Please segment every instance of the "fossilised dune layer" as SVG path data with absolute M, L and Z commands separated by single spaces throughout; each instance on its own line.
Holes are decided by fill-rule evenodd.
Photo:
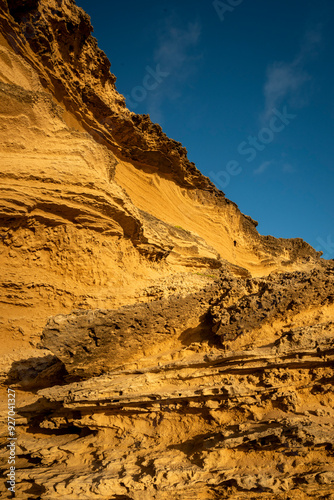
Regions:
M 168 138 L 146 115 L 137 115 L 127 110 L 123 97 L 117 92 L 107 56 L 97 47 L 88 15 L 71 0 L 0 0 L 0 237 L 1 272 L 0 321 L 2 396 L 2 415 L 6 415 L 6 386 L 16 388 L 18 409 L 17 424 L 16 493 L 18 498 L 51 500 L 56 499 L 243 499 L 334 499 L 333 422 L 333 355 L 334 263 L 321 261 L 317 252 L 300 239 L 286 240 L 258 235 L 255 221 L 246 216 L 188 161 L 183 145 Z M 7 425 L 2 426 L 3 470 L 8 473 Z M 4 483 L 0 488 L 3 498 L 12 498 Z
M 149 291 L 158 279 L 163 281 L 162 289 L 175 290 L 185 272 L 184 289 L 197 290 L 203 283 L 196 273 L 220 268 L 226 261 L 245 268 L 255 275 L 267 274 L 274 269 L 297 269 L 315 261 L 318 253 L 301 240 L 279 240 L 258 235 L 253 220 L 241 214 L 236 205 L 228 200 L 187 159 L 185 149 L 178 143 L 167 138 L 160 127 L 151 123 L 148 116 L 135 115 L 126 109 L 123 96 L 116 92 L 115 77 L 108 72 L 110 64 L 92 36 L 89 17 L 71 1 L 0 1 L 1 151 L 1 232 L 0 249 L 3 266 L 1 303 L 3 329 L 10 337 L 10 350 L 38 337 L 48 317 L 78 307 L 111 307 L 148 300 Z
M 51 0 L 44 2 L 34 0 L 22 2 L 14 0 L 9 3 L 9 16 L 3 16 L 2 27 L 3 35 L 7 41 L 35 70 L 43 86 L 65 110 L 63 118 L 69 126 L 87 131 L 98 142 L 104 145 L 115 154 L 119 161 L 116 166 L 116 180 L 126 191 L 136 206 L 167 223 L 180 226 L 201 236 L 220 253 L 222 258 L 261 274 L 281 265 L 289 265 L 304 257 L 317 255 L 309 246 L 300 240 L 279 240 L 259 236 L 255 228 L 256 224 L 251 218 L 242 215 L 235 204 L 226 199 L 215 187 L 209 179 L 203 176 L 187 158 L 186 149 L 179 143 L 168 138 L 158 125 L 152 123 L 147 115 L 136 115 L 126 109 L 124 99 L 115 89 L 115 76 L 110 74 L 110 64 L 104 53 L 98 49 L 96 40 L 90 35 L 92 28 L 87 15 L 70 0 Z M 6 3 L 2 1 L 5 11 Z
M 334 435 L 333 381 L 334 329 L 334 266 L 323 264 L 309 272 L 298 272 L 261 278 L 238 278 L 223 270 L 218 280 L 204 291 L 179 300 L 172 299 L 108 310 L 85 311 L 54 317 L 46 326 L 41 343 L 56 355 L 38 372 L 38 360 L 30 360 L 25 369 L 14 366 L 8 378 L 36 394 L 20 393 L 23 404 L 20 409 L 20 493 L 35 493 L 29 498 L 120 499 L 267 499 L 333 499 L 334 473 L 333 447 Z M 38 389 L 49 382 L 54 386 Z

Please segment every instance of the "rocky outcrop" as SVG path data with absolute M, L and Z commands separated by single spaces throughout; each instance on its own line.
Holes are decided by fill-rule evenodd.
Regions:
M 151 122 L 148 115 L 135 115 L 127 110 L 124 97 L 117 92 L 115 86 L 116 77 L 110 73 L 110 62 L 104 53 L 98 48 L 96 39 L 90 34 L 93 30 L 89 16 L 71 0 L 41 2 L 40 0 L 24 1 L 11 0 L 8 4 L 8 11 L 11 17 L 6 19 L 6 37 L 16 38 L 16 48 L 20 53 L 42 75 L 42 82 L 65 108 L 77 118 L 80 123 L 97 141 L 109 145 L 124 156 L 134 161 L 142 162 L 153 168 L 158 169 L 160 175 L 170 176 L 186 186 L 212 190 L 219 193 L 209 179 L 204 177 L 187 158 L 187 152 L 180 142 L 169 139 L 162 131 L 160 126 Z M 5 1 L 2 7 L 7 10 Z M 18 29 L 20 33 L 17 41 Z M 27 51 L 27 44 L 31 50 Z
M 51 500 L 194 499 L 333 500 L 334 477 L 333 440 L 334 267 L 301 239 L 284 240 L 258 234 L 255 221 L 241 213 L 187 158 L 185 147 L 169 138 L 145 115 L 137 115 L 127 110 L 123 96 L 117 92 L 109 61 L 93 37 L 89 16 L 71 0 L 0 0 L 0 195 L 0 249 L 1 261 L 0 316 L 2 416 L 2 470 L 8 472 L 7 386 L 16 391 L 16 498 Z M 0 487 L 2 498 L 12 498 L 4 482 Z
M 114 369 L 125 363 L 129 363 L 144 356 L 149 356 L 150 350 L 160 348 L 165 349 L 167 345 L 182 346 L 183 332 L 196 328 L 205 330 L 205 316 L 208 311 L 208 304 L 213 290 L 211 286 L 208 290 L 184 297 L 179 296 L 137 305 L 127 306 L 114 311 L 102 310 L 78 311 L 66 316 L 61 314 L 49 320 L 43 332 L 42 341 L 43 346 L 47 348 L 63 362 L 69 375 L 84 378 L 89 378 Z
M 311 307 L 317 309 L 334 306 L 334 296 L 333 267 L 328 265 L 317 267 L 309 271 L 269 275 L 267 278 L 250 279 L 243 283 L 234 279 L 225 279 L 220 287 L 219 293 L 221 298 L 212 310 L 215 325 L 213 330 L 221 337 L 223 345 L 229 341 L 246 337 L 250 330 L 259 329 L 267 325 L 272 326 L 273 322 L 286 322 L 290 315 L 296 316 L 306 311 Z
M 91 34 L 92 28 L 88 15 L 71 0 L 25 1 L 12 1 L 8 3 L 3 0 L 0 30 L 7 46 L 3 61 L 6 67 L 3 81 L 7 82 L 8 60 L 19 58 L 20 71 L 14 71 L 10 62 L 11 83 L 20 85 L 30 80 L 52 96 L 53 101 L 64 109 L 63 119 L 69 126 L 88 133 L 98 143 L 104 145 L 111 153 L 111 171 L 115 168 L 116 181 L 124 189 L 138 208 L 173 226 L 179 226 L 200 236 L 226 260 L 261 273 L 264 266 L 267 271 L 276 266 L 289 265 L 305 257 L 316 258 L 317 253 L 301 240 L 280 240 L 261 238 L 256 231 L 256 222 L 240 213 L 236 205 L 227 199 L 187 158 L 186 149 L 178 142 L 170 139 L 163 133 L 160 126 L 152 123 L 148 115 L 137 115 L 126 109 L 124 98 L 115 90 L 116 77 L 110 73 L 110 63 L 104 53 L 98 48 L 96 40 Z M 24 63 L 29 64 L 22 74 Z M 158 189 L 153 189 L 158 181 Z
M 68 129 L 62 118 L 62 109 L 56 106 L 48 94 L 29 91 L 10 84 L 0 84 L 1 99 L 3 111 L 9 115 L 8 120 L 3 123 L 1 132 L 2 146 L 1 219 L 3 225 L 15 222 L 19 225 L 29 225 L 29 221 L 36 221 L 51 226 L 74 224 L 108 234 L 130 238 L 135 242 L 140 239 L 141 223 L 138 213 L 124 193 L 112 179 L 117 161 L 109 151 L 98 145 L 89 137 Z M 67 147 L 71 143 L 71 150 Z M 89 171 L 85 167 L 89 164 Z
M 333 442 L 333 384 L 334 324 L 333 319 L 334 265 L 328 264 L 308 272 L 286 274 L 284 278 L 285 290 L 265 301 L 266 290 L 274 290 L 282 285 L 282 275 L 274 275 L 264 279 L 237 278 L 226 272 L 204 293 L 178 300 L 154 302 L 149 305 L 126 307 L 120 310 L 81 312 L 51 319 L 45 330 L 43 342 L 56 356 L 59 361 L 44 367 L 44 374 L 30 374 L 32 387 L 38 388 L 45 377 L 52 381 L 52 374 L 57 373 L 62 384 L 41 388 L 19 412 L 21 417 L 20 458 L 35 463 L 33 470 L 24 464 L 20 470 L 22 495 L 33 490 L 38 498 L 155 499 L 175 498 L 230 499 L 331 499 L 334 479 Z M 240 329 L 240 335 L 221 344 L 222 332 L 216 329 L 225 309 Z M 286 301 L 295 295 L 299 288 L 309 292 L 309 301 L 302 306 L 286 308 Z M 243 324 L 250 312 L 263 311 L 261 315 Z M 22 382 L 27 383 L 28 374 L 21 374 Z M 259 304 L 248 309 L 249 300 Z

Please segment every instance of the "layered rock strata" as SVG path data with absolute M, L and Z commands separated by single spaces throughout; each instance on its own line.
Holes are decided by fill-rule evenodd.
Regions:
M 0 248 L 1 262 L 0 321 L 2 400 L 2 466 L 5 476 L 8 470 L 7 386 L 17 392 L 16 497 L 24 499 L 67 500 L 232 499 L 334 499 L 333 422 L 334 263 L 321 261 L 319 253 L 300 239 L 287 240 L 258 235 L 254 221 L 243 213 L 188 161 L 184 146 L 168 137 L 147 115 L 137 115 L 127 110 L 123 96 L 118 93 L 107 56 L 97 47 L 88 15 L 71 0 L 0 0 Z M 4 482 L 0 487 L 2 498 L 12 498 Z
M 230 499 L 332 499 L 334 479 L 333 434 L 334 265 L 325 264 L 309 272 L 272 275 L 267 278 L 237 278 L 223 270 L 219 279 L 205 291 L 179 301 L 165 299 L 146 305 L 131 306 L 112 311 L 100 310 L 55 317 L 46 325 L 42 342 L 56 357 L 40 374 L 21 373 L 22 382 L 37 390 L 44 378 L 55 372 L 62 384 L 38 390 L 34 396 L 25 396 L 28 404 L 20 408 L 20 448 L 22 492 L 37 491 L 40 498 L 155 499 L 175 498 Z M 302 289 L 307 303 L 300 292 L 300 303 L 293 307 L 297 289 Z M 259 314 L 254 314 L 253 301 L 257 301 Z M 183 311 L 183 321 L 179 316 L 179 305 Z M 229 325 L 234 325 L 232 338 Z

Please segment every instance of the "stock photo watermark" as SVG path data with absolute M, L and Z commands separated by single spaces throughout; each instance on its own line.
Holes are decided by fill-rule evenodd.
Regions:
M 125 95 L 127 105 L 135 109 L 139 103 L 143 102 L 147 97 L 149 92 L 156 90 L 161 83 L 171 74 L 166 71 L 162 71 L 159 64 L 157 64 L 155 70 L 149 66 L 145 66 L 146 73 L 142 81 L 142 85 L 138 85 L 134 87 L 129 95 Z
M 247 140 L 242 141 L 237 147 L 237 151 L 240 156 L 248 156 L 244 159 L 249 163 L 255 160 L 259 152 L 263 152 L 268 145 L 273 141 L 276 135 L 281 132 L 295 119 L 297 115 L 289 113 L 285 105 L 281 111 L 275 108 L 272 111 L 272 116 L 269 121 L 268 126 L 261 128 L 257 135 L 253 136 L 252 135 L 248 136 Z M 235 160 L 231 160 L 226 164 L 225 169 L 216 172 L 210 171 L 209 176 L 219 189 L 223 189 L 227 187 L 232 177 L 239 175 L 243 170 L 240 161 Z
M 16 405 L 15 398 L 15 391 L 9 388 L 8 389 L 8 435 L 7 439 L 9 442 L 7 446 L 9 454 L 8 461 L 8 470 L 6 483 L 7 485 L 7 489 L 15 495 L 16 475 L 16 443 L 17 439 L 16 435 L 15 406 Z
M 243 3 L 244 0 L 227 0 L 223 1 L 219 0 L 214 0 L 212 4 L 219 18 L 222 23 L 225 19 L 225 14 L 229 12 L 229 13 L 234 11 L 236 7 Z
M 331 235 L 327 235 L 327 240 L 325 240 L 321 237 L 317 238 L 318 247 L 315 249 L 318 251 L 322 251 L 323 253 L 322 258 L 327 259 L 325 260 L 333 259 L 334 257 L 334 242 Z

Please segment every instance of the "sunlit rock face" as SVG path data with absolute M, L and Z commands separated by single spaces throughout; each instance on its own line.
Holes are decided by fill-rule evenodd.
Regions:
M 239 499 L 334 499 L 333 435 L 334 264 L 322 260 L 317 252 L 300 239 L 284 240 L 259 235 L 254 221 L 243 213 L 188 161 L 184 146 L 168 138 L 148 116 L 131 113 L 116 88 L 109 61 L 92 36 L 89 16 L 71 0 L 0 0 L 0 243 L 1 265 L 0 319 L 2 398 L 3 404 L 2 453 L 4 477 L 8 471 L 7 386 L 16 391 L 16 497 L 24 499 L 132 499 Z M 4 481 L 0 486 L 2 498 L 12 498 Z

